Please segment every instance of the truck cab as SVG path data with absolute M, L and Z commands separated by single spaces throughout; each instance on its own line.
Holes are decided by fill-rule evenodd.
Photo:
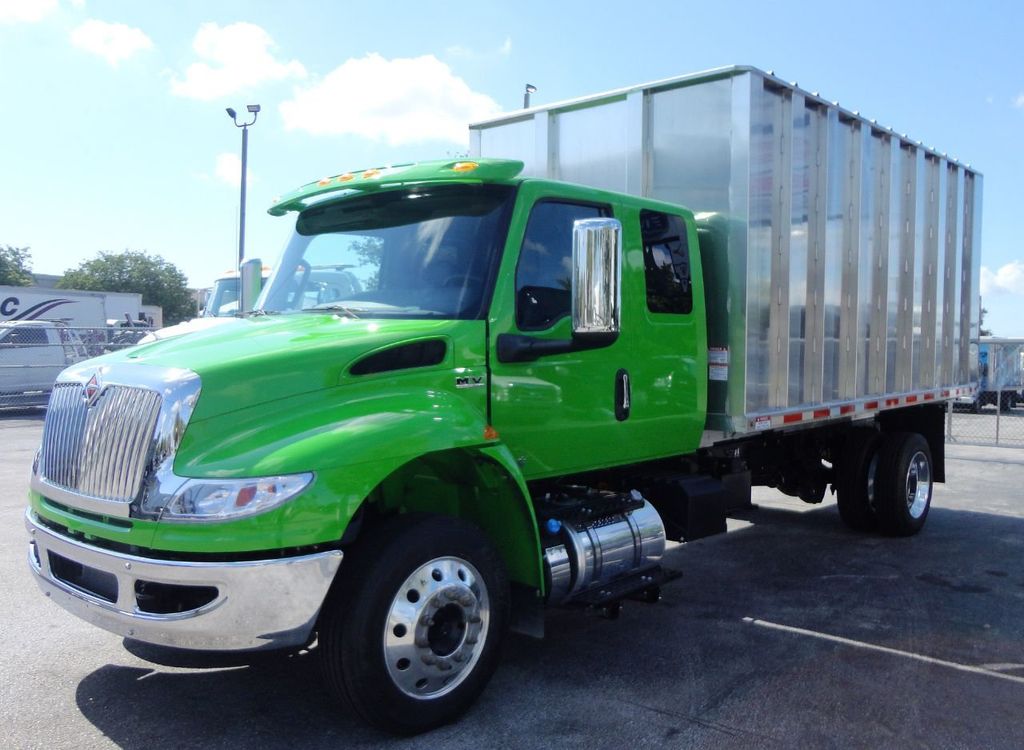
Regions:
M 512 596 L 531 612 L 549 595 L 561 602 L 616 578 L 636 576 L 635 586 L 651 589 L 665 539 L 661 522 L 646 501 L 625 493 L 553 499 L 543 518 L 531 497 L 545 481 L 693 452 L 699 445 L 706 408 L 706 351 L 703 288 L 695 225 L 689 210 L 667 204 L 542 180 L 521 179 L 519 161 L 426 163 L 307 186 L 273 206 L 271 213 L 297 212 L 295 231 L 251 315 L 187 336 L 137 346 L 64 371 L 50 404 L 42 450 L 35 464 L 28 520 L 38 581 L 64 606 L 107 629 L 159 644 L 198 649 L 298 648 L 319 634 L 337 679 L 353 662 L 341 658 L 370 618 L 413 618 L 392 632 L 427 629 L 364 679 L 400 702 L 429 709 L 416 726 L 449 718 L 493 666 L 497 639 L 510 624 Z M 422 565 L 403 562 L 409 551 L 427 545 L 434 560 L 417 609 L 353 592 L 383 573 L 364 569 L 383 552 L 393 577 L 422 576 Z M 559 541 L 562 528 L 586 527 L 579 510 L 592 501 L 603 526 L 619 535 L 615 549 L 581 567 L 568 561 L 573 545 Z M 367 613 L 342 615 L 343 602 L 366 601 Z M 457 633 L 489 628 L 478 647 Z M 100 446 L 86 447 L 86 435 L 118 435 Z M 544 533 L 556 559 L 545 561 Z M 448 625 L 431 630 L 440 612 Z M 278 599 L 291 606 L 259 606 Z
M 239 312 L 240 289 L 239 272 L 235 270 L 227 271 L 215 280 L 207 298 L 206 303 L 200 313 L 200 317 L 231 317 Z M 270 273 L 270 267 L 263 266 L 261 277 L 261 287 L 265 285 Z

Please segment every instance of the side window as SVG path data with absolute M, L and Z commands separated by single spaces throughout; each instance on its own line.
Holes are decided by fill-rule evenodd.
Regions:
M 516 273 L 516 320 L 520 330 L 537 330 L 547 328 L 561 318 L 570 314 L 572 247 L 573 224 L 577 220 L 610 216 L 609 210 L 598 206 L 549 201 L 541 201 L 532 208 L 524 236 Z
M 692 311 L 692 283 L 685 221 L 681 217 L 654 211 L 641 210 L 640 217 L 646 280 L 648 309 L 652 312 L 686 314 Z

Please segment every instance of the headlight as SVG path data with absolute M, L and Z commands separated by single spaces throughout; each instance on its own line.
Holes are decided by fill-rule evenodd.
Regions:
M 160 520 L 205 521 L 229 520 L 265 512 L 281 505 L 302 492 L 313 480 L 313 473 L 229 480 L 189 479 L 172 496 L 162 509 L 142 506 L 149 512 L 160 512 Z

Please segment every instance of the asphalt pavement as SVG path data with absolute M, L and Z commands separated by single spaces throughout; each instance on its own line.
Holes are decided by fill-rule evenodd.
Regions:
M 370 729 L 328 701 L 320 682 L 314 653 L 254 658 L 186 657 L 116 637 L 76 619 L 43 597 L 31 579 L 26 563 L 27 535 L 22 522 L 30 463 L 41 433 L 40 415 L 30 412 L 0 417 L 0 721 L 2 746 L 16 748 L 335 748 L 339 747 L 476 748 L 767 747 L 1022 748 L 1024 738 L 1024 449 L 950 446 L 946 484 L 937 486 L 927 527 L 913 539 L 892 539 L 849 532 L 841 524 L 833 501 L 814 507 L 763 489 L 754 494 L 759 508 L 730 523 L 730 533 L 675 547 L 667 555 L 667 564 L 683 572 L 657 604 L 630 603 L 616 622 L 579 612 L 557 611 L 548 616 L 545 640 L 511 636 L 498 672 L 475 706 L 460 722 L 416 738 L 398 740 Z

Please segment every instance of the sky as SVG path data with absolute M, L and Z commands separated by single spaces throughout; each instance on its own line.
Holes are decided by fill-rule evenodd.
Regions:
M 543 104 L 730 64 L 759 66 L 971 165 L 984 175 L 982 285 L 985 325 L 998 335 L 1024 337 L 1024 243 L 1018 230 L 1024 175 L 1024 55 L 1019 51 L 1024 5 L 1020 0 L 901 2 L 740 2 L 733 0 L 614 3 L 591 0 L 492 2 L 388 2 L 221 0 L 0 0 L 0 244 L 31 248 L 35 272 L 59 274 L 102 252 L 141 250 L 160 255 L 183 269 L 193 287 L 205 287 L 237 261 L 241 134 L 224 110 L 259 103 L 262 109 L 249 134 L 246 254 L 272 264 L 291 230 L 293 220 L 265 214 L 274 197 L 323 176 L 373 166 L 466 154 L 469 123 L 521 107 L 525 82 L 538 87 L 532 103 Z

